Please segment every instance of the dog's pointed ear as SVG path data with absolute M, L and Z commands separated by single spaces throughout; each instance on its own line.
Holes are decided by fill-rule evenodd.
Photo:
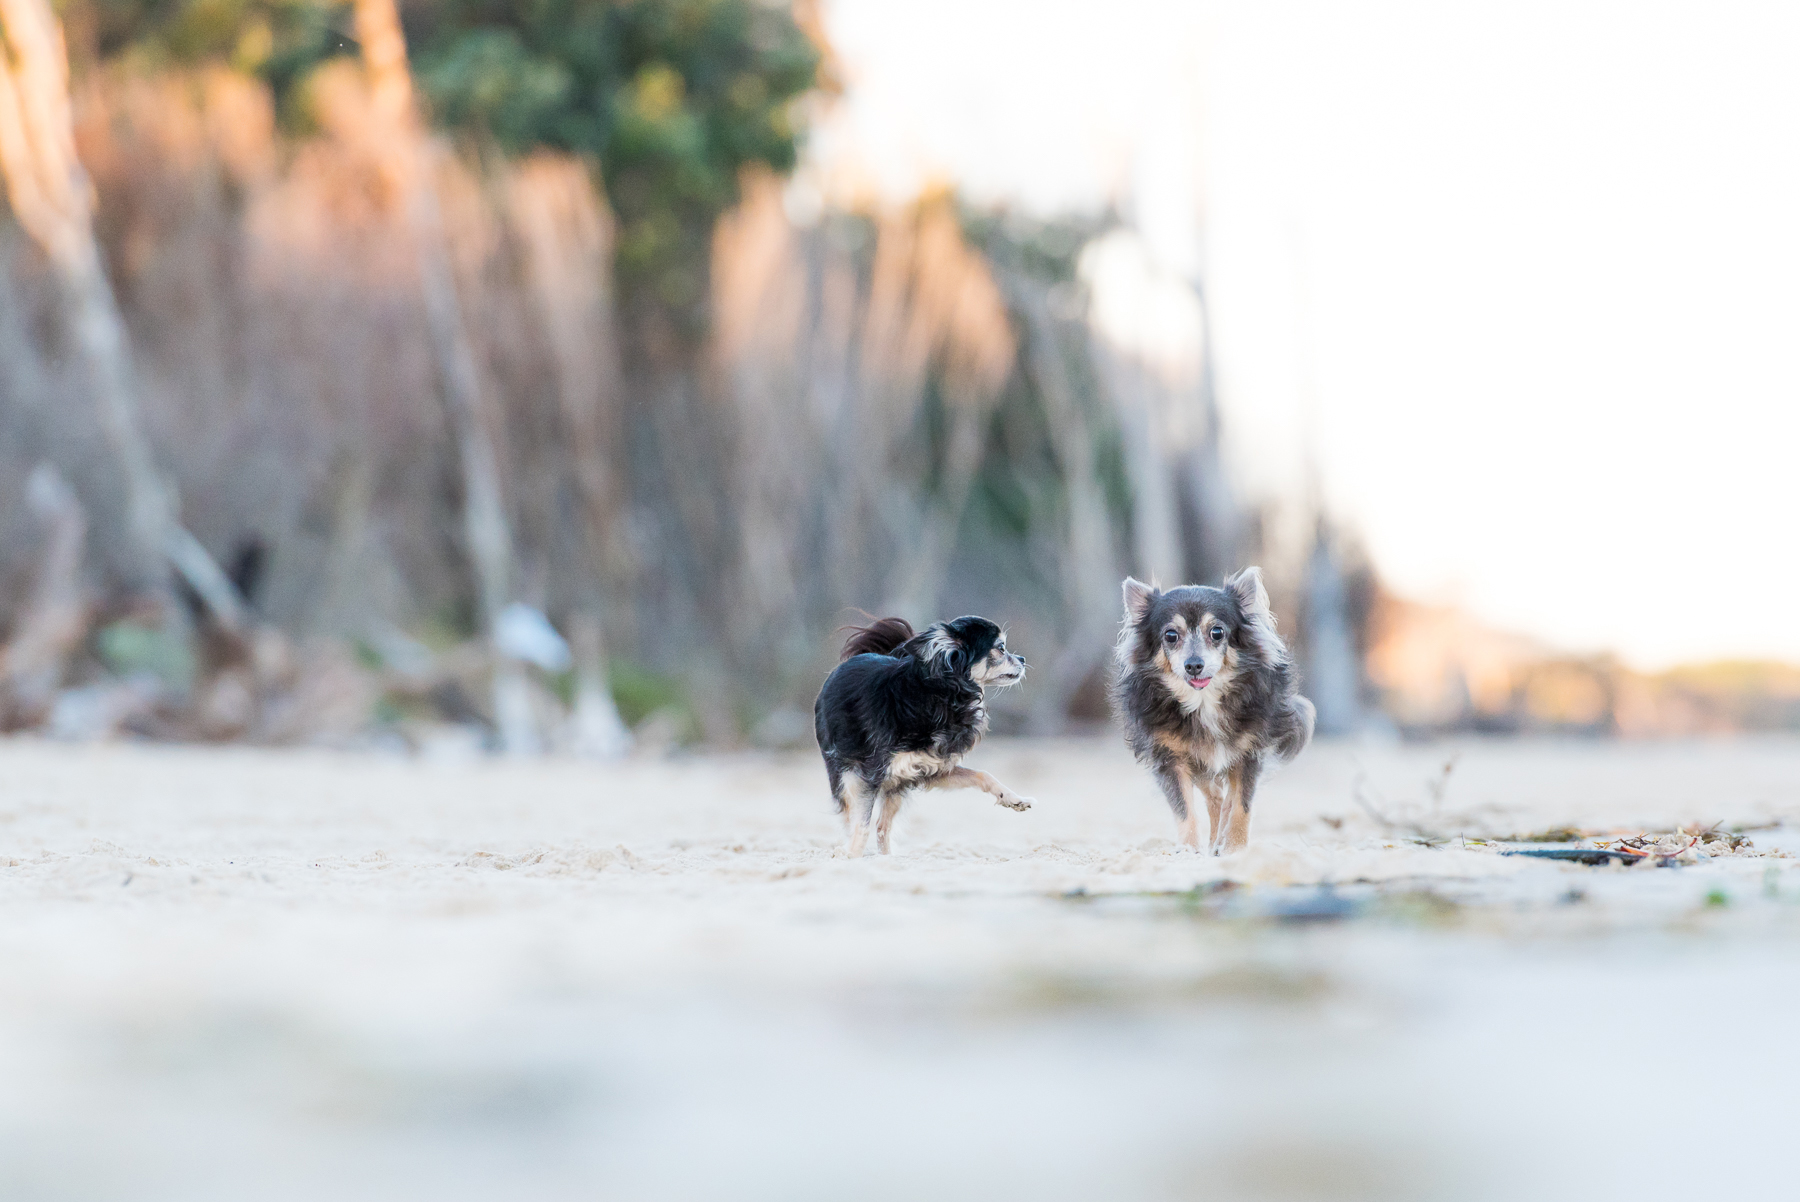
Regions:
M 1126 620 L 1134 624 L 1142 622 L 1158 592 L 1154 585 L 1146 584 L 1129 576 L 1123 582 L 1122 587 Z
M 1270 608 L 1269 596 L 1263 583 L 1260 567 L 1250 566 L 1226 578 L 1224 585 L 1226 591 L 1232 595 L 1246 615 L 1268 614 Z

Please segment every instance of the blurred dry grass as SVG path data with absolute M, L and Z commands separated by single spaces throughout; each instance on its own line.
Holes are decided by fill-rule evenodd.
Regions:
M 612 285 L 613 221 L 589 163 L 541 152 L 519 160 L 469 143 L 431 155 L 457 297 L 469 329 L 512 542 L 512 592 L 612 670 L 601 677 L 647 741 L 805 742 L 809 701 L 851 607 L 924 619 L 984 611 L 1006 622 L 1035 663 L 1032 690 L 996 701 L 1001 728 L 1048 733 L 1104 718 L 1098 691 L 1124 570 L 1165 561 L 1167 575 L 1203 580 L 1270 550 L 1225 483 L 1201 305 L 1190 295 L 1200 352 L 1169 363 L 1104 327 L 1078 265 L 1087 251 L 1123 270 L 1140 254 L 1127 234 L 970 214 L 945 192 L 902 206 L 791 217 L 780 178 L 754 171 L 712 237 L 710 325 L 691 377 L 648 377 L 621 340 L 646 328 L 620 319 Z M 0 476 L 0 633 L 19 646 L 3 675 L 49 682 L 8 688 L 4 725 L 166 737 L 340 742 L 389 735 L 418 746 L 446 724 L 475 732 L 495 725 L 456 441 L 448 428 L 403 207 L 363 70 L 340 58 L 313 73 L 295 103 L 305 131 L 280 129 L 266 87 L 223 68 L 149 73 L 116 65 L 88 73 L 76 98 L 76 142 L 99 195 L 98 232 L 135 347 L 144 425 L 189 530 L 227 568 L 257 553 L 256 636 L 209 642 L 185 668 L 142 637 L 127 491 L 101 436 L 44 255 L 7 219 L 0 226 Z M 1325 653 L 1366 654 L 1363 693 L 1402 729 L 1660 735 L 1800 727 L 1800 670 L 1756 663 L 1638 674 L 1607 658 L 1566 656 L 1448 610 L 1384 597 L 1352 544 L 1322 525 L 1311 561 L 1264 563 L 1315 693 L 1356 701 L 1358 664 Z M 23 501 L 32 473 L 49 463 L 74 487 L 86 542 L 63 570 L 52 523 Z M 528 702 L 548 744 L 559 747 L 586 685 L 538 672 Z M 33 598 L 72 598 L 34 630 Z M 82 636 L 45 641 L 73 615 Z M 145 671 L 178 687 L 146 693 Z
M 1656 673 L 1637 672 L 1610 656 L 1570 656 L 1529 638 L 1498 630 L 1454 607 L 1421 605 L 1385 595 L 1376 606 L 1371 625 L 1368 671 L 1384 710 L 1404 729 L 1419 733 L 1474 729 L 1498 733 L 1559 732 L 1636 737 L 1665 737 L 1748 731 L 1792 731 L 1800 728 L 1800 668 L 1775 662 L 1746 661 L 1688 665 Z
M 1078 307 L 1044 300 L 1059 281 L 1012 267 L 1005 291 L 949 194 L 870 214 L 831 212 L 805 226 L 788 218 L 779 179 L 755 175 L 714 237 L 712 323 L 695 411 L 670 406 L 624 369 L 609 279 L 613 224 L 588 166 L 544 153 L 518 161 L 468 149 L 435 157 L 449 253 L 493 426 L 520 596 L 568 632 L 597 612 L 608 652 L 679 699 L 688 727 L 728 742 L 805 705 L 846 607 L 884 608 L 924 621 L 945 612 L 992 610 L 1044 653 L 1075 638 L 1093 652 L 1046 663 L 1050 729 L 1104 654 L 1092 589 L 1058 595 L 1068 578 L 1116 578 L 1130 522 L 1115 480 L 1117 413 L 1086 363 L 1090 337 Z M 396 646 L 437 652 L 478 633 L 454 444 L 446 425 L 402 207 L 362 71 L 344 59 L 315 71 L 298 100 L 310 132 L 281 132 L 265 87 L 227 70 L 91 72 L 78 97 L 76 138 L 101 200 L 96 224 L 135 345 L 144 427 L 181 503 L 180 521 L 227 567 L 254 550 L 265 566 L 253 598 L 260 619 L 291 642 L 294 665 L 347 681 L 359 656 L 391 671 Z M 92 631 L 135 617 L 123 491 L 86 410 L 83 363 L 64 348 L 55 293 L 36 248 L 0 220 L 0 263 L 16 285 L 0 297 L 0 499 L 17 499 L 38 463 L 55 463 L 86 507 L 91 544 L 78 581 Z M 42 569 L 44 533 L 19 504 L 0 505 L 0 629 L 13 630 Z M 292 738 L 305 725 L 177 720 L 173 710 L 151 732 Z M 99 682 L 119 670 L 89 642 L 64 671 L 64 688 Z M 446 721 L 489 720 L 480 685 L 461 681 L 467 704 L 436 706 Z M 298 687 L 290 674 L 247 682 L 265 709 Z M 346 714 L 381 694 L 378 679 L 344 695 Z M 556 682 L 538 681 L 538 706 L 556 709 Z M 1034 366 L 1019 369 L 1025 326 Z M 1154 460 L 1132 471 L 1186 471 Z M 202 687 L 220 664 L 202 658 Z

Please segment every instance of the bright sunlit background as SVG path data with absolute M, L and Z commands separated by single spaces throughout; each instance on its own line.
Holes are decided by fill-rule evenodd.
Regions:
M 1607 1202 L 1779 1197 L 1792 1186 L 1800 979 L 1800 655 L 1788 461 L 1800 434 L 1800 5 L 1585 0 L 0 0 L 0 1202 L 230 1202 L 273 1199 L 708 1199 Z M 1191 722 L 1173 718 L 1152 665 L 1120 664 L 1120 579 L 1212 580 L 1259 562 L 1295 675 L 1247 622 Z M 916 745 L 970 661 L 938 656 L 946 617 L 982 613 L 1032 669 L 928 737 L 965 750 L 917 777 L 881 749 Z M 846 627 L 880 615 L 921 634 L 843 671 Z
M 1184 0 L 1125 0 L 1099 21 L 1092 6 L 1070 2 L 830 0 L 825 19 L 848 89 L 813 142 L 813 161 L 795 187 L 906 198 L 932 180 L 954 181 L 969 197 L 1050 213 L 1118 206 L 1141 230 L 1155 260 L 1177 276 L 1202 272 L 1212 299 L 1231 466 L 1248 500 L 1304 497 L 1310 445 L 1332 514 L 1358 532 L 1390 587 L 1420 599 L 1455 600 L 1486 619 L 1579 651 L 1616 650 L 1641 668 L 1727 656 L 1800 658 L 1800 633 L 1788 600 L 1800 582 L 1789 531 L 1796 495 L 1791 449 L 1800 435 L 1800 222 L 1800 8 L 1772 3 L 1197 4 Z

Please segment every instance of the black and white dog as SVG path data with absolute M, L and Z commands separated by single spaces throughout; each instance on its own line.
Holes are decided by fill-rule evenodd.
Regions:
M 1316 713 L 1311 702 L 1297 693 L 1297 674 L 1276 625 L 1258 567 L 1249 567 L 1226 580 L 1223 589 L 1188 585 L 1164 592 L 1129 577 L 1123 583 L 1125 610 L 1111 695 L 1133 754 L 1155 775 L 1177 820 L 1182 843 L 1199 850 L 1194 792 L 1204 794 L 1209 815 L 1209 848 L 1214 855 L 1247 847 L 1252 802 L 1263 764 L 1293 759 L 1310 742 Z
M 1002 629 L 984 617 L 966 616 L 915 632 L 902 618 L 882 618 L 866 627 L 854 628 L 815 702 L 815 730 L 837 808 L 845 816 L 851 857 L 862 856 L 876 802 L 880 803 L 875 829 L 878 851 L 889 853 L 891 826 L 905 795 L 915 788 L 977 788 L 992 795 L 1000 805 L 1023 811 L 1032 805 L 985 773 L 958 766 L 986 731 L 985 688 L 1016 684 L 1025 676 L 1025 659 L 1008 651 Z

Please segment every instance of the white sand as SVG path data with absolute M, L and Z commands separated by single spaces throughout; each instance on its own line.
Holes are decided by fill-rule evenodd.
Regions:
M 1316 748 L 1266 784 L 1249 853 L 1219 861 L 1174 851 L 1172 822 L 1146 779 L 1113 744 L 989 743 L 970 760 L 1039 803 L 1020 816 L 975 793 L 921 795 L 901 818 L 894 857 L 845 860 L 816 757 L 719 757 L 608 768 L 228 750 L 62 746 L 0 742 L 0 1198 L 261 1199 L 449 1198 L 762 1199 L 1371 1199 L 1781 1196 L 1800 1108 L 1800 860 L 1729 858 L 1678 869 L 1598 870 L 1397 841 L 1350 801 L 1359 772 L 1384 808 L 1443 831 L 1499 835 L 1561 825 L 1788 822 L 1753 839 L 1800 848 L 1800 743 L 1466 745 L 1441 806 L 1427 803 L 1425 782 L 1455 748 Z M 1335 897 L 1364 907 L 1341 922 L 1277 923 L 1269 912 L 1323 909 Z M 1227 880 L 1241 883 L 1192 903 L 1141 895 Z

